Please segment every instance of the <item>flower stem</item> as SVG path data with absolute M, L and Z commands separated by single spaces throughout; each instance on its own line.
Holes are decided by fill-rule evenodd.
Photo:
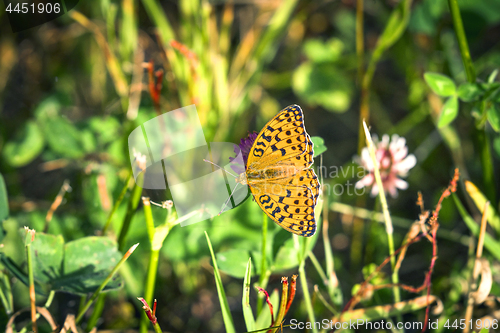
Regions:
M 26 245 L 26 250 L 28 267 L 29 283 L 29 292 L 30 298 L 31 312 L 32 328 L 35 333 L 39 331 L 37 329 L 36 314 L 35 291 L 34 280 L 33 263 L 32 254 L 31 243 Z
M 267 246 L 266 244 L 267 242 L 268 216 L 263 212 L 262 235 L 261 261 L 261 272 L 259 280 L 259 286 L 265 289 L 267 284 L 267 279 L 268 275 L 266 274 L 267 266 L 266 256 L 267 252 L 266 250 Z M 263 302 L 264 298 L 259 296 L 257 304 L 257 314 L 262 310 Z
M 474 67 L 471 58 L 467 40 L 466 38 L 460 11 L 457 0 L 448 0 L 448 2 L 452 16 L 455 31 L 458 41 L 461 55 L 462 59 L 465 69 L 468 81 L 474 84 L 476 77 Z
M 107 220 L 104 227 L 103 226 L 102 234 L 105 235 L 107 230 L 109 227 L 112 220 L 112 218 L 118 207 L 122 201 L 127 191 L 129 182 L 132 175 L 132 174 L 131 170 L 126 180 L 121 192 L 112 209 L 108 216 Z
M 126 236 L 130 227 L 131 222 L 134 215 L 137 207 L 139 203 L 142 191 L 142 185 L 144 178 L 142 173 L 137 179 L 132 191 L 131 196 L 128 203 L 126 215 L 124 219 L 122 227 L 119 234 L 118 241 L 118 249 L 121 253 L 125 247 L 125 242 Z
M 304 260 L 300 263 L 298 271 L 299 271 L 299 275 L 305 304 L 308 315 L 309 322 L 314 323 L 316 322 L 313 308 L 311 299 L 308 288 L 306 275 L 304 267 L 305 267 L 305 257 Z M 313 325 L 312 330 L 313 333 L 318 333 L 318 328 L 317 330 L 316 325 Z
M 155 289 L 156 277 L 158 269 L 159 256 L 161 247 L 156 249 L 153 245 L 154 243 L 155 228 L 149 198 L 143 198 L 143 206 L 148 233 L 150 240 L 151 245 L 150 254 L 150 258 L 148 266 L 147 276 L 144 294 L 144 298 L 148 304 L 152 304 Z M 140 333 L 146 333 L 148 329 L 148 325 L 149 319 L 145 313 L 141 316 L 140 329 Z
M 482 126 L 475 131 L 475 135 L 477 138 L 480 153 L 483 176 L 483 181 L 488 199 L 492 202 L 496 202 L 496 196 L 493 166 L 493 160 L 491 154 L 490 145 L 486 133 L 484 129 L 484 125 L 479 125 Z M 464 29 L 459 7 L 457 0 L 448 0 L 450 10 L 458 43 L 468 82 L 473 83 L 476 81 L 475 69 L 472 61 L 468 44 Z M 483 112 L 484 110 L 484 105 L 481 106 Z
M 400 301 L 400 291 L 397 285 L 399 282 L 397 271 L 395 271 L 395 262 L 393 233 L 393 229 L 392 220 L 388 208 L 387 200 L 386 198 L 378 164 L 375 154 L 375 150 L 373 142 L 370 133 L 366 124 L 366 122 L 363 122 L 364 130 L 366 137 L 366 141 L 367 145 L 374 167 L 374 174 L 375 178 L 379 191 L 379 197 L 383 213 L 386 228 L 386 232 L 388 237 L 388 244 L 390 257 L 391 267 L 393 271 L 391 278 L 394 285 L 393 290 L 395 303 Z

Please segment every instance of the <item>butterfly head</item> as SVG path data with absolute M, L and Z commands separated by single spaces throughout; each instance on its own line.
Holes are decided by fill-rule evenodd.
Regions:
M 236 178 L 236 183 L 241 183 L 239 184 L 246 185 L 248 183 L 247 180 L 246 173 L 244 172 L 240 174 L 239 177 Z

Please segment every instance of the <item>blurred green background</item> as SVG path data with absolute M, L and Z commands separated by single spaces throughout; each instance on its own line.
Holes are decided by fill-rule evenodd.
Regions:
M 433 92 L 423 78 L 426 72 L 441 73 L 451 78 L 458 86 L 468 81 L 448 4 L 446 0 L 328 1 L 205 1 L 106 0 L 81 2 L 69 13 L 37 27 L 13 34 L 2 3 L 0 19 L 0 172 L 6 184 L 10 216 L 4 222 L 4 253 L 23 267 L 24 249 L 17 229 L 27 226 L 39 232 L 44 231 L 46 214 L 66 179 L 73 190 L 66 194 L 47 229 L 50 234 L 63 236 L 65 242 L 101 234 L 111 209 L 117 201 L 131 169 L 127 143 L 129 132 L 160 113 L 196 103 L 207 142 L 216 141 L 238 142 L 250 131 L 258 131 L 280 110 L 291 103 L 302 106 L 308 134 L 323 138 L 327 151 L 315 158 L 315 167 L 325 167 L 324 184 L 350 186 L 359 180 L 358 174 L 343 176 L 331 171 L 354 166 L 351 161 L 358 154 L 360 108 L 367 102 L 372 133 L 404 136 L 409 151 L 418 161 L 406 179 L 410 187 L 387 201 L 394 221 L 396 249 L 400 246 L 412 222 L 418 219 L 417 193 L 421 191 L 427 209 L 432 209 L 458 166 L 463 178 L 474 182 L 498 211 L 498 168 L 500 155 L 499 116 L 497 85 L 493 86 L 488 96 L 459 104 L 458 115 L 450 125 L 436 126 L 444 99 Z M 163 330 L 175 332 L 221 332 L 225 331 L 204 230 L 208 232 L 219 261 L 223 282 L 237 333 L 246 331 L 241 307 L 242 279 L 249 256 L 256 270 L 252 281 L 264 282 L 269 292 L 281 286 L 280 277 L 298 273 L 292 236 L 269 221 L 268 257 L 269 280 L 259 280 L 263 213 L 250 198 L 243 205 L 212 220 L 185 227 L 173 226 L 161 249 L 154 297 L 158 300 L 157 316 Z M 310 260 L 304 264 L 317 320 L 334 316 L 312 290 L 317 284 L 338 312 L 350 298 L 353 285 L 363 282 L 363 270 L 380 263 L 388 256 L 385 226 L 377 221 L 356 219 L 334 203 L 380 211 L 378 201 L 367 194 L 353 195 L 327 192 L 329 235 L 338 285 L 335 293 L 328 293 L 321 276 Z M 452 200 L 447 199 L 440 213 L 438 237 L 439 254 L 432 278 L 432 292 L 444 303 L 444 318 L 463 318 L 475 241 Z M 101 318 L 96 322 L 100 329 L 138 328 L 142 308 L 136 297 L 143 296 L 149 255 L 148 235 L 141 202 L 132 218 L 124 247 L 141 244 L 120 271 L 126 287 L 107 293 Z M 485 82 L 500 65 L 500 0 L 463 0 L 458 3 L 478 82 Z M 408 285 L 421 286 L 433 255 L 430 243 L 424 240 L 410 247 L 400 272 L 400 281 Z M 77 313 L 82 297 L 58 292 L 49 310 L 60 324 L 68 313 Z M 132 198 L 130 187 L 114 215 L 106 235 L 116 240 Z M 29 306 L 29 289 L 5 270 L 11 280 L 15 311 Z M 150 95 L 148 64 L 163 72 L 159 104 Z M 300 286 L 287 318 L 307 319 L 307 311 Z M 328 260 L 320 230 L 310 247 L 321 266 Z M 476 222 L 481 215 L 460 182 L 458 196 Z M 366 307 L 393 301 L 390 290 L 385 288 L 363 303 Z M 170 199 L 168 192 L 144 190 L 142 194 L 157 202 Z M 356 30 L 356 7 L 364 3 L 363 31 Z M 168 212 L 152 206 L 155 225 L 164 223 Z M 404 321 L 423 321 L 425 309 L 405 314 Z M 486 251 L 494 273 L 500 270 L 498 258 Z M 498 295 L 500 282 L 495 274 L 491 295 Z M 258 293 L 252 288 L 249 296 L 255 312 Z M 371 68 L 373 77 L 367 87 L 362 84 Z M 387 266 L 382 281 L 389 282 L 390 271 Z M 1 316 L 3 325 L 8 317 L 4 309 Z M 415 296 L 403 291 L 403 300 Z

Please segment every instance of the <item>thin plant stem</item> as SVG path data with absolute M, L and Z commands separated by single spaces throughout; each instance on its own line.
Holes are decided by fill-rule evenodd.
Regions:
M 476 78 L 475 70 L 472 61 L 465 33 L 461 16 L 460 11 L 457 0 L 448 0 L 448 2 L 450 9 L 454 26 L 454 28 L 458 41 L 461 55 L 468 81 L 472 83 L 475 82 Z
M 90 332 L 96 325 L 98 320 L 101 316 L 102 312 L 104 309 L 105 302 L 106 298 L 106 294 L 102 293 L 101 292 L 95 302 L 92 313 L 89 318 L 87 322 L 87 325 L 86 330 Z M 81 303 L 81 308 L 82 310 L 84 305 L 85 307 L 85 303 Z
M 151 245 L 150 252 L 150 259 L 148 265 L 147 275 L 144 294 L 144 298 L 149 305 L 153 302 L 153 297 L 155 289 L 156 278 L 158 269 L 159 256 L 161 247 L 155 249 L 154 244 L 155 228 L 149 198 L 143 198 L 143 206 L 148 233 L 150 240 Z M 149 319 L 145 313 L 141 316 L 140 329 L 140 333 L 147 333 Z
M 128 231 L 132 217 L 138 204 L 142 190 L 141 186 L 135 183 L 127 208 L 127 212 L 119 235 L 118 247 L 119 251 L 122 251 L 125 244 L 125 237 Z M 93 329 L 97 323 L 97 321 L 100 317 L 104 308 L 106 294 L 103 293 L 98 295 L 95 305 L 87 323 L 87 330 L 89 331 Z M 131 170 L 119 196 L 113 207 L 103 228 L 102 232 L 103 236 L 108 230 L 112 220 L 112 218 L 118 207 L 122 201 L 127 191 L 129 182 L 133 172 Z M 142 185 L 143 178 L 142 174 L 136 179 Z M 84 301 L 81 304 L 82 308 L 85 305 Z
M 395 303 L 400 301 L 400 291 L 398 286 L 399 280 L 397 273 L 394 269 L 395 267 L 394 245 L 393 234 L 393 228 L 392 221 L 391 217 L 389 213 L 387 201 L 382 181 L 375 154 L 375 150 L 373 142 L 367 126 L 365 121 L 363 122 L 364 130 L 366 137 L 366 141 L 369 151 L 374 167 L 374 174 L 375 178 L 379 191 L 379 196 L 386 227 L 386 231 L 388 238 L 388 243 L 390 258 L 391 265 L 393 272 L 391 278 L 394 285 L 393 290 Z
M 102 234 L 105 235 L 110 225 L 115 212 L 121 203 L 127 191 L 129 182 L 132 175 L 132 171 L 131 170 L 126 180 L 121 192 L 112 209 L 109 214 L 106 222 L 104 228 L 103 226 Z
M 142 172 L 141 175 L 138 177 L 134 186 L 128 203 L 127 210 L 118 239 L 118 249 L 121 253 L 125 247 L 125 240 L 133 217 L 140 200 L 142 189 L 142 185 L 144 178 Z
M 489 204 L 490 204 L 488 200 L 485 204 L 482 218 L 480 231 L 477 245 L 476 254 L 474 265 L 473 269 L 472 280 L 470 284 L 468 297 L 467 306 L 465 314 L 465 321 L 468 322 L 472 319 L 472 317 L 474 306 L 474 293 L 477 289 L 477 281 L 479 276 L 481 265 L 480 267 L 480 262 L 482 255 L 486 230 L 487 222 L 487 215 Z M 470 332 L 470 327 L 471 326 L 467 325 L 463 332 L 466 333 Z
M 91 305 L 97 298 L 100 293 L 109 282 L 116 273 L 121 266 L 128 258 L 132 254 L 139 244 L 139 242 L 131 247 L 113 269 L 103 282 L 92 295 L 83 308 L 79 312 L 76 318 L 76 323 L 79 323 L 83 317 L 85 313 Z
M 304 260 L 300 263 L 299 268 L 299 275 L 303 292 L 304 301 L 306 306 L 307 313 L 309 318 L 308 318 L 311 323 L 315 323 L 316 321 L 311 299 L 310 294 L 308 288 L 307 280 L 305 270 L 305 257 Z M 317 329 L 316 325 L 313 325 L 312 330 L 313 333 L 318 333 L 318 329 Z
M 30 299 L 31 313 L 32 327 L 34 333 L 38 332 L 37 328 L 36 315 L 36 308 L 35 291 L 34 278 L 33 263 L 32 254 L 31 243 L 30 243 L 26 245 L 26 250 L 28 267 L 29 283 L 29 291 Z
M 361 86 L 361 104 L 359 110 L 359 114 L 360 124 L 359 128 L 358 149 L 358 154 L 361 154 L 361 150 L 363 149 L 363 132 L 361 129 L 361 121 L 364 119 L 368 120 L 370 117 L 370 108 L 368 104 L 369 94 L 369 88 L 367 84 L 368 82 L 364 79 L 365 75 L 364 54 L 364 42 L 363 19 L 363 14 L 364 0 L 356 0 L 356 55 L 358 62 L 358 82 Z
M 493 160 L 491 154 L 490 146 L 487 135 L 484 128 L 484 125 L 479 125 L 483 128 L 478 128 L 475 133 L 479 147 L 483 176 L 483 180 L 485 188 L 485 192 L 487 196 L 492 202 L 496 202 L 496 195 L 493 165 Z M 464 29 L 459 7 L 457 0 L 448 0 L 449 7 L 452 17 L 455 32 L 458 42 L 461 56 L 468 82 L 473 83 L 476 81 L 476 75 L 474 66 L 471 57 L 467 40 Z M 481 106 L 481 108 L 484 114 L 484 102 Z
M 8 299 L 3 291 L 3 288 L 0 288 L 0 299 L 5 310 L 7 314 L 11 314 L 12 312 L 11 304 L 10 304 Z M 6 274 L 4 273 L 2 273 L 2 278 L 4 282 L 9 279 L 5 279 Z
M 146 300 L 151 299 L 152 301 L 154 295 L 156 279 L 158 268 L 160 249 L 156 250 L 151 250 L 150 254 L 150 258 L 148 266 L 146 283 L 145 288 L 144 295 Z M 141 316 L 140 331 L 142 333 L 146 333 L 148 329 L 148 324 L 149 320 L 145 314 Z
M 358 82 L 361 83 L 364 73 L 364 23 L 363 18 L 364 4 L 364 0 L 357 0 L 356 5 L 356 50 L 358 66 Z
M 266 257 L 267 252 L 266 247 L 267 249 L 267 235 L 268 223 L 268 219 L 267 215 L 263 212 L 262 235 L 261 259 L 261 273 L 258 284 L 262 288 L 266 288 L 267 282 L 266 284 L 267 276 L 267 255 Z M 257 304 L 257 314 L 262 310 L 263 302 L 264 298 L 259 296 Z

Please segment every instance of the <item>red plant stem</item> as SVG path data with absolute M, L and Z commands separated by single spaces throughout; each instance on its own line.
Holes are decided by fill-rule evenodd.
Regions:
M 285 312 L 285 317 L 293 301 L 296 291 L 296 282 L 298 275 L 292 275 L 291 279 L 290 288 L 290 292 L 286 307 Z
M 157 319 L 155 315 L 156 305 L 156 300 L 155 300 L 154 304 L 154 308 L 153 312 L 144 298 L 138 297 L 138 300 L 142 302 L 143 304 L 143 308 L 147 316 L 153 325 L 154 325 L 157 323 Z
M 267 304 L 268 304 L 270 310 L 271 318 L 272 321 L 271 326 L 274 326 L 274 320 L 273 307 L 270 301 L 270 299 L 269 295 L 267 291 L 260 287 L 258 287 L 256 288 L 260 291 L 258 292 L 263 292 L 265 295 Z
M 419 292 L 427 287 L 427 304 L 424 328 L 422 332 L 426 331 L 430 307 L 429 301 L 431 284 L 431 278 L 436 260 L 437 260 L 437 231 L 439 227 L 437 220 L 441 207 L 442 201 L 456 191 L 457 184 L 459 177 L 459 171 L 456 167 L 453 178 L 448 186 L 443 192 L 430 219 L 429 220 L 430 232 L 424 232 L 409 241 L 394 252 L 394 256 L 410 245 L 420 240 L 421 238 L 426 237 L 431 241 L 433 248 L 433 256 L 423 284 L 417 288 L 413 288 L 405 285 L 397 284 L 401 287 L 409 291 Z M 339 317 L 340 322 L 343 313 L 349 310 L 352 310 L 359 300 L 359 297 L 371 279 L 380 272 L 383 267 L 389 262 L 392 256 L 388 256 L 361 285 L 358 292 L 350 299 L 343 309 Z M 419 201 L 416 203 L 423 208 L 423 201 L 419 195 Z M 380 286 L 374 289 L 381 289 Z

